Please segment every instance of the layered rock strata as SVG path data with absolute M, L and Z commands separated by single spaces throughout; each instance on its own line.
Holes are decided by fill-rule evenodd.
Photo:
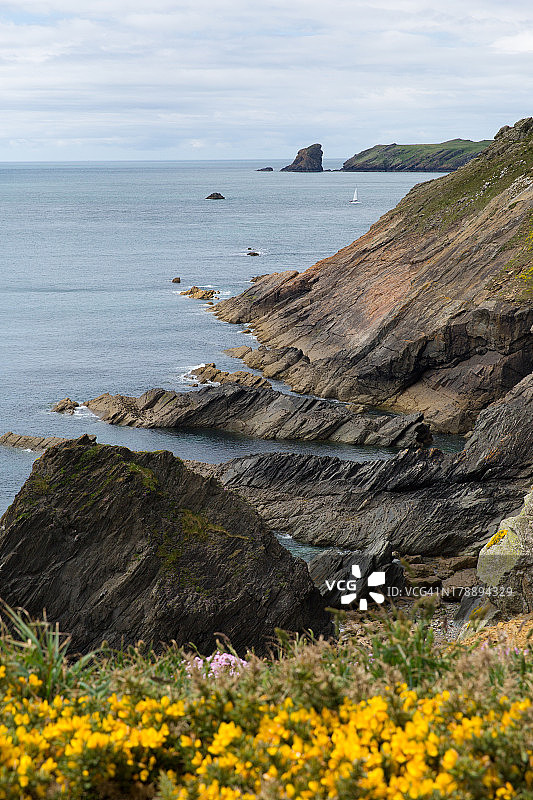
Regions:
M 292 557 L 277 541 L 248 503 L 213 480 L 194 473 L 168 451 L 136 453 L 122 447 L 99 445 L 84 437 L 49 448 L 35 464 L 30 476 L 0 522 L 0 593 L 3 600 L 40 618 L 45 608 L 49 619 L 71 634 L 74 648 L 84 651 L 99 646 L 104 639 L 113 647 L 137 643 L 141 639 L 159 648 L 162 642 L 194 643 L 203 654 L 213 651 L 219 634 L 227 636 L 240 654 L 251 648 L 265 654 L 277 627 L 294 631 L 312 630 L 317 634 L 331 632 L 330 621 L 320 596 L 310 580 L 305 563 Z
M 390 460 L 356 463 L 328 457 L 282 453 L 245 456 L 220 465 L 197 467 L 207 474 L 213 474 L 226 486 L 247 497 L 271 527 L 310 544 L 383 553 L 390 549 L 406 554 L 419 554 L 425 556 L 475 554 L 500 527 L 500 520 L 521 508 L 524 496 L 533 482 L 533 374 L 523 380 L 504 398 L 480 413 L 472 436 L 461 453 L 445 455 L 439 450 L 404 450 Z
M 217 294 L 219 294 L 219 290 L 211 289 L 202 289 L 196 286 L 194 286 L 189 289 L 181 292 L 180 291 L 180 295 L 188 296 L 194 299 L 205 300 L 211 300 L 216 297 Z
M 49 436 L 45 437 L 36 435 L 20 435 L 10 431 L 0 436 L 0 445 L 3 446 L 36 451 L 43 451 L 58 444 L 70 441 L 66 438 Z M 95 440 L 96 436 L 89 436 L 90 440 Z
M 242 370 L 231 373 L 217 369 L 215 363 L 209 363 L 191 370 L 190 376 L 196 380 L 201 384 L 212 383 L 233 383 L 250 387 L 264 387 L 271 388 L 270 382 L 258 375 Z
M 219 386 L 209 386 L 193 392 L 179 393 L 162 389 L 151 389 L 138 398 L 106 394 L 87 402 L 88 408 L 108 423 L 132 427 L 209 428 L 268 439 L 322 440 L 387 447 L 402 446 L 418 446 L 432 440 L 428 428 L 420 414 L 396 417 L 384 416 L 366 416 L 355 414 L 341 406 L 320 399 L 289 395 L 264 387 L 250 387 L 230 383 Z
M 451 174 L 419 185 L 357 241 L 301 273 L 290 271 L 263 277 L 240 296 L 221 301 L 214 310 L 218 317 L 233 323 L 250 323 L 256 336 L 269 349 L 257 351 L 255 366 L 278 364 L 276 375 L 297 391 L 405 412 L 421 411 L 436 428 L 445 432 L 463 432 L 471 428 L 479 411 L 503 395 L 533 369 L 533 277 L 531 255 L 533 200 L 533 118 L 501 131 L 480 156 Z

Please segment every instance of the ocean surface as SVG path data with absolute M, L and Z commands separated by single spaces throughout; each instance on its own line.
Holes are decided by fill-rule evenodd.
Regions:
M 288 269 L 302 270 L 351 242 L 404 196 L 413 185 L 439 175 L 414 173 L 256 173 L 265 162 L 182 162 L 30 163 L 0 164 L 0 222 L 2 237 L 0 260 L 0 340 L 2 344 L 0 400 L 0 431 L 71 437 L 94 432 L 100 442 L 119 443 L 134 449 L 167 449 L 184 458 L 217 463 L 245 453 L 279 450 L 331 454 L 347 459 L 364 460 L 390 456 L 391 451 L 332 444 L 263 441 L 211 432 L 195 433 L 117 428 L 102 423 L 86 410 L 71 417 L 50 413 L 51 406 L 66 395 L 81 402 L 105 392 L 138 395 L 150 387 L 192 390 L 185 374 L 195 365 L 213 361 L 222 369 L 237 370 L 242 363 L 223 354 L 223 349 L 252 342 L 239 325 L 224 324 L 206 311 L 206 304 L 178 294 L 193 285 L 218 288 L 223 298 L 244 291 L 253 275 Z M 30 472 L 36 454 L 0 447 L 0 514 L 8 506 Z M 458 439 L 444 438 L 438 443 L 451 450 L 460 447 Z M 225 201 L 207 201 L 203 198 L 215 190 L 225 195 Z M 357 186 L 361 204 L 349 203 Z M 331 160 L 324 165 L 336 170 L 342 164 Z M 259 257 L 247 256 L 248 247 L 260 253 Z M 181 285 L 170 283 L 174 276 L 181 276 Z M 269 162 L 277 171 L 283 162 Z

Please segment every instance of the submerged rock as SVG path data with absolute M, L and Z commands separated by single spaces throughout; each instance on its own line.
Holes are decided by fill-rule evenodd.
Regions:
M 323 154 L 321 144 L 316 143 L 307 147 L 300 149 L 297 154 L 293 162 L 289 165 L 281 169 L 281 171 L 304 172 L 323 172 L 322 161 Z
M 84 651 L 99 646 L 104 639 L 113 647 L 134 644 L 140 639 L 157 647 L 172 640 L 183 645 L 193 642 L 203 654 L 213 651 L 218 633 L 227 636 L 240 654 L 251 648 L 265 654 L 277 627 L 295 631 L 313 630 L 315 634 L 330 633 L 330 621 L 318 592 L 311 583 L 305 563 L 292 557 L 280 544 L 245 500 L 222 488 L 218 481 L 195 474 L 168 451 L 135 453 L 123 447 L 96 444 L 86 437 L 53 447 L 35 462 L 33 471 L 0 523 L 0 586 L 2 599 L 11 605 L 25 607 L 31 615 L 40 616 L 45 608 L 48 619 L 72 635 L 74 648 Z
M 421 446 L 432 438 L 421 414 L 400 417 L 355 415 L 342 406 L 318 399 L 285 394 L 263 386 L 253 387 L 228 383 L 220 386 L 208 386 L 196 392 L 178 393 L 161 389 L 152 389 L 137 398 L 105 394 L 87 402 L 89 409 L 110 424 L 136 427 L 211 428 L 268 439 L 324 440 L 356 444 L 369 444 L 387 447 Z

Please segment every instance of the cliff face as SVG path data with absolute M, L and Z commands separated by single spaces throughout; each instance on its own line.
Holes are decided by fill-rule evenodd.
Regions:
M 479 410 L 503 395 L 533 368 L 533 171 L 533 119 L 527 119 L 499 132 L 493 144 L 478 158 L 453 173 L 414 187 L 396 208 L 384 215 L 365 235 L 330 258 L 322 260 L 302 273 L 288 272 L 265 276 L 240 296 L 220 302 L 213 310 L 221 320 L 250 323 L 264 347 L 258 361 L 269 365 L 268 377 L 282 378 L 297 391 L 374 405 L 400 412 L 421 411 L 440 431 L 463 432 L 471 427 Z
M 386 145 L 378 145 L 355 154 L 343 164 L 342 171 L 414 171 L 445 172 L 454 170 L 464 165 L 481 153 L 491 144 L 491 140 L 476 142 L 469 140 L 455 139 L 436 144 Z
M 0 522 L 0 597 L 13 606 L 22 606 L 39 618 L 46 607 L 48 620 L 59 622 L 61 629 L 72 634 L 74 648 L 85 650 L 99 646 L 104 639 L 112 646 L 133 644 L 140 639 L 157 647 L 161 642 L 194 643 L 202 653 L 213 651 L 217 633 L 226 634 L 240 653 L 252 647 L 263 654 L 274 636 L 276 627 L 301 631 L 311 628 L 317 634 L 328 632 L 330 623 L 320 596 L 311 583 L 305 563 L 292 557 L 277 541 L 248 503 L 213 480 L 194 473 L 168 451 L 135 453 L 125 448 L 97 444 L 85 437 L 50 448 L 35 463 L 31 475 Z
M 317 143 L 299 150 L 293 162 L 289 165 L 279 171 L 310 172 L 323 172 L 322 160 L 323 154 L 321 145 Z

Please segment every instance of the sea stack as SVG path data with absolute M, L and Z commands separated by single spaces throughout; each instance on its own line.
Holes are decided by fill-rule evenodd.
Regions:
M 293 162 L 289 165 L 279 171 L 308 172 L 323 172 L 322 162 L 323 154 L 321 144 L 316 143 L 299 150 Z

